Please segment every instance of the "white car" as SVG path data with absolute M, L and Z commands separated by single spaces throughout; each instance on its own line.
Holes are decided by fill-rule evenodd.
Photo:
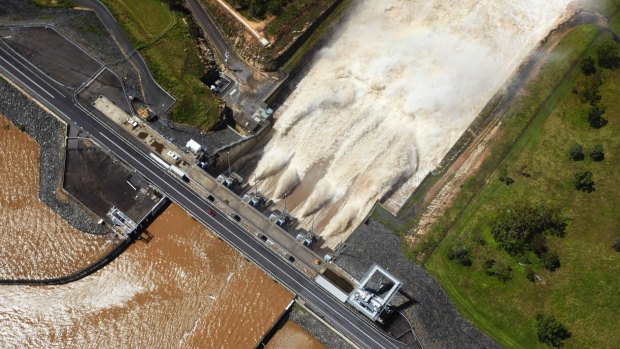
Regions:
M 174 159 L 175 160 L 179 160 L 179 155 L 174 152 L 169 150 L 166 154 L 170 157 Z

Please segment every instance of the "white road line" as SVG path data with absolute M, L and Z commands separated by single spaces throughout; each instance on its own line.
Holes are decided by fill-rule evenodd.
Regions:
M 315 302 L 319 302 L 335 313 L 340 313 L 320 298 L 316 296 L 307 288 L 259 252 L 221 223 L 220 221 L 214 220 L 221 227 L 254 252 L 265 261 L 260 265 L 267 266 L 269 265 L 278 270 L 310 295 L 314 296 Z M 99 132 L 101 136 L 105 138 L 112 144 L 136 162 L 142 165 L 142 167 L 168 186 L 173 191 L 185 199 L 201 212 L 206 213 L 203 209 L 176 189 L 160 176 L 144 165 L 137 159 L 123 149 L 103 133 Z M 48 95 L 53 98 L 56 98 L 48 92 L 0 55 L 1 59 Z M 341 318 L 355 328 L 360 332 L 365 334 L 365 332 L 354 324 L 345 316 Z M 34 91 L 33 91 L 47 103 L 51 105 L 63 115 L 68 118 L 66 114 L 57 108 L 57 107 Z M 228 242 L 240 251 L 243 251 L 238 244 L 227 238 Z M 323 311 L 323 315 L 329 318 L 335 323 L 339 323 L 336 319 Z M 300 277 L 307 278 L 294 268 L 290 269 Z M 353 336 L 360 343 L 366 343 L 354 334 L 349 332 L 349 335 Z M 203 223 L 211 229 L 217 231 L 212 225 L 200 219 Z M 371 337 L 367 335 L 367 338 L 379 346 L 385 348 Z M 118 137 L 125 143 L 127 142 L 124 138 L 112 131 Z M 248 255 L 247 256 L 257 264 L 259 264 L 257 260 Z M 280 257 L 274 255 L 269 249 L 265 250 L 276 258 Z M 197 196 L 199 200 L 208 205 L 201 197 Z M 370 327 L 372 330 L 381 335 L 376 329 Z M 20 79 L 9 72 L 9 74 L 19 80 Z M 107 128 L 107 124 L 102 126 Z M 270 270 L 264 267 L 265 270 Z M 100 121 L 95 118 L 96 121 Z
M 222 228 L 237 238 L 237 239 L 254 252 L 263 258 L 266 262 L 285 275 L 289 275 L 285 271 L 268 259 L 242 239 L 241 240 L 238 236 L 217 220 L 213 220 Z M 168 185 L 170 189 L 185 199 L 201 212 L 206 213 L 203 209 L 171 185 L 169 184 L 157 174 L 150 169 L 143 165 L 141 166 L 160 180 Z M 112 140 L 103 133 L 99 132 L 101 136 L 107 139 L 110 143 L 115 145 L 120 150 L 136 162 L 141 164 L 141 162 L 119 146 Z M 293 278 L 289 276 L 289 278 L 301 288 L 310 294 L 314 294 L 310 290 Z M 318 297 L 315 298 L 325 306 L 334 312 L 338 313 L 335 309 Z M 345 316 L 342 318 L 355 328 L 357 328 L 360 332 L 365 333 L 361 329 L 354 324 Z M 368 335 L 368 339 L 380 346 L 382 345 L 376 341 Z M 239 250 L 243 250 L 237 245 L 229 241 L 233 245 Z M 291 268 L 302 277 L 307 278 L 293 268 Z M 211 225 L 206 222 L 202 224 L 206 224 L 209 228 L 214 229 Z M 324 313 L 324 315 L 328 316 L 334 320 L 330 315 Z M 359 340 L 356 336 L 355 338 Z
M 22 73 L 21 70 L 16 67 L 5 59 L 4 57 L 0 56 L 0 60 L 1 59 L 7 64 L 17 71 L 19 72 L 27 79 L 32 83 L 35 85 L 45 93 L 52 98 L 56 98 L 51 94 L 45 89 L 41 86 L 35 82 L 29 77 Z
M 315 302 L 319 302 L 334 312 L 340 313 L 320 298 L 316 296 L 308 289 L 279 267 L 260 253 L 217 220 L 213 220 L 222 228 L 231 234 L 239 241 L 264 259 L 264 263 L 260 263 L 250 255 L 245 255 L 257 264 L 262 266 L 266 271 L 270 270 L 264 267 L 270 265 L 282 273 L 290 278 L 290 280 L 296 284 L 310 295 L 314 296 Z M 108 140 L 112 144 L 128 156 L 161 181 L 169 186 L 171 190 L 175 192 L 189 202 L 201 212 L 206 213 L 199 206 L 165 181 L 164 179 L 144 165 L 137 159 L 123 149 L 103 133 L 99 132 L 101 136 Z M 0 56 L 1 59 L 18 71 L 31 82 L 43 90 L 47 94 L 53 98 L 55 97 L 51 95 L 39 85 L 26 76 L 18 69 Z M 43 101 L 55 108 L 59 113 L 68 118 L 68 116 L 49 101 L 34 91 Z M 345 316 L 343 316 L 344 321 L 348 322 L 352 327 L 365 334 L 365 332 L 353 323 Z M 240 251 L 243 251 L 238 244 L 229 239 L 224 237 L 228 242 Z M 212 225 L 200 219 L 202 223 L 214 231 L 218 231 Z M 334 323 L 340 323 L 332 316 L 324 312 L 323 315 L 329 318 Z M 353 333 L 349 332 L 349 335 L 354 337 L 360 343 L 367 343 L 363 341 Z M 297 269 L 291 268 L 299 277 L 306 278 Z M 386 348 L 369 336 L 366 337 L 380 347 Z M 126 144 L 126 140 L 112 131 L 118 137 Z M 267 249 L 266 251 L 278 259 L 271 251 Z M 375 328 L 370 327 L 372 330 L 381 335 Z M 197 196 L 200 201 L 206 203 L 201 197 Z M 19 80 L 20 79 L 9 72 L 9 74 Z M 102 126 L 107 128 L 107 124 Z M 95 118 L 98 123 L 100 121 Z
M 54 78 L 48 75 L 39 68 L 36 66 L 22 55 L 5 42 L 3 42 L 8 49 L 13 52 L 13 53 L 12 57 L 15 58 L 15 56 L 19 57 L 27 62 L 27 64 L 43 74 L 44 75 L 49 79 L 55 83 L 61 86 L 71 89 L 71 87 L 64 84 L 58 81 Z M 62 92 L 58 90 L 53 86 L 45 81 L 44 81 L 46 85 L 50 86 L 54 91 L 60 94 L 64 94 Z M 25 66 L 22 62 L 16 59 L 23 66 Z M 26 68 L 27 69 L 31 72 L 32 72 L 30 69 Z M 4 50 L 6 53 L 9 53 Z

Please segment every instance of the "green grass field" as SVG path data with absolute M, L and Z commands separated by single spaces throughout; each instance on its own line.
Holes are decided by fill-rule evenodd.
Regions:
M 206 130 L 210 129 L 219 119 L 220 109 L 219 101 L 200 80 L 205 69 L 199 57 L 197 49 L 189 36 L 189 29 L 186 23 L 182 20 L 182 14 L 171 11 L 165 2 L 157 0 L 104 0 L 105 5 L 109 8 L 127 35 L 143 56 L 156 80 L 178 100 L 170 113 L 169 118 L 174 121 L 191 125 Z
M 517 98 L 511 107 L 512 117 L 506 121 L 504 139 L 494 148 L 493 155 L 484 163 L 481 173 L 491 173 L 488 182 L 484 182 L 480 191 L 475 185 L 464 189 L 446 216 L 457 219 L 424 265 L 440 282 L 463 315 L 501 344 L 509 348 L 545 348 L 537 341 L 535 316 L 539 313 L 556 316 L 572 333 L 572 337 L 564 344 L 569 348 L 620 348 L 620 333 L 616 330 L 620 319 L 620 254 L 610 247 L 620 236 L 620 189 L 615 175 L 620 167 L 620 139 L 616 136 L 620 130 L 620 69 L 603 71 L 602 103 L 607 109 L 608 125 L 598 130 L 590 128 L 585 117 L 587 107 L 572 90 L 583 78 L 579 63 L 584 56 L 592 54 L 594 47 L 610 36 L 590 26 L 582 26 L 569 33 L 556 48 L 536 78 L 526 86 L 526 93 Z M 491 215 L 500 205 L 523 197 L 534 202 L 541 201 L 561 207 L 570 220 L 565 238 L 549 238 L 548 247 L 559 255 L 562 267 L 552 273 L 534 263 L 531 268 L 546 281 L 544 285 L 527 280 L 524 266 L 496 246 L 487 226 Z M 490 258 L 508 264 L 512 269 L 512 279 L 505 283 L 483 272 L 483 262 Z M 459 242 L 471 248 L 474 264 L 467 268 L 447 259 L 449 249 Z M 587 193 L 577 191 L 573 184 L 573 172 L 585 169 L 590 170 L 594 176 L 596 191 Z M 568 151 L 574 142 L 584 144 L 586 155 L 585 161 L 575 162 L 569 158 Z M 605 147 L 606 157 L 603 162 L 594 162 L 587 155 L 592 146 L 600 143 Z M 507 186 L 498 179 L 503 172 L 514 179 L 514 184 Z M 438 225 L 437 230 L 445 229 L 446 223 Z M 484 181 L 485 175 L 470 182 Z M 522 176 L 525 171 L 532 177 Z

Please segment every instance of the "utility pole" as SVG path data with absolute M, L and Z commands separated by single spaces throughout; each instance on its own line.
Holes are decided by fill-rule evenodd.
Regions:
M 256 173 L 254 173 L 255 181 L 255 195 L 257 198 L 258 200 L 258 195 L 257 186 L 258 186 Z
M 231 174 L 230 158 L 230 151 L 227 151 L 228 165 L 228 175 L 230 178 Z
M 286 210 L 287 210 L 286 199 L 287 195 L 285 192 L 284 197 L 284 214 L 287 215 Z

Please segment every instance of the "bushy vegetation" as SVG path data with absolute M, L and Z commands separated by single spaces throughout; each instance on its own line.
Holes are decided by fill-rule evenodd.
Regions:
M 617 45 L 611 41 L 607 41 L 598 46 L 596 50 L 596 53 L 599 66 L 605 68 L 612 69 L 620 67 L 620 63 L 619 50 Z
M 248 9 L 250 16 L 259 19 L 263 19 L 269 15 L 280 15 L 283 11 L 284 7 L 292 0 L 228 0 L 237 10 L 241 10 Z
M 593 176 L 590 171 L 577 171 L 574 175 L 574 183 L 577 190 L 589 193 L 595 191 Z
M 470 250 L 466 248 L 459 243 L 451 248 L 451 249 L 447 259 L 452 260 L 464 266 L 471 266 L 472 262 L 470 254 Z
M 511 273 L 512 269 L 507 263 L 498 262 L 493 259 L 487 259 L 484 264 L 484 270 L 487 275 L 495 277 L 500 280 L 504 282 L 509 281 L 512 277 Z
M 585 157 L 583 149 L 583 145 L 576 143 L 571 146 L 570 153 L 570 158 L 575 161 L 580 161 L 584 159 Z
M 497 242 L 499 246 L 513 256 L 522 255 L 528 252 L 534 252 L 541 257 L 547 250 L 545 243 L 545 236 L 551 235 L 556 236 L 564 236 L 566 225 L 566 219 L 557 208 L 553 208 L 549 207 L 543 203 L 535 204 L 522 200 L 516 200 L 499 209 L 499 211 L 492 219 L 490 226 L 492 235 Z
M 588 56 L 582 61 L 581 68 L 583 74 L 588 76 L 596 73 L 597 72 L 595 60 L 592 57 Z
M 199 56 L 198 51 L 190 36 L 190 26 L 185 24 L 193 22 L 177 20 L 185 14 L 171 10 L 172 2 L 168 3 L 155 0 L 104 0 L 105 5 L 109 8 L 129 38 L 143 56 L 157 82 L 177 99 L 168 117 L 173 121 L 187 124 L 207 131 L 218 122 L 221 109 L 220 102 L 200 80 L 206 69 Z
M 602 145 L 600 144 L 596 144 L 590 153 L 590 156 L 593 161 L 598 162 L 603 161 L 605 157 L 605 153 Z
M 565 340 L 571 337 L 571 332 L 561 323 L 552 316 L 546 316 L 539 314 L 536 319 L 537 321 L 537 336 L 539 341 L 554 347 L 558 348 L 563 346 Z
M 617 296 L 620 280 L 612 276 L 620 274 L 620 261 L 617 212 L 620 189 L 615 180 L 619 160 L 614 156 L 620 148 L 619 130 L 620 102 L 620 70 L 599 65 L 598 48 L 613 42 L 611 35 L 592 26 L 580 26 L 567 34 L 558 45 L 558 51 L 569 54 L 558 60 L 549 60 L 520 97 L 512 102 L 502 135 L 491 148 L 491 155 L 463 186 L 452 207 L 443 213 L 424 246 L 439 242 L 436 249 L 425 262 L 425 266 L 441 283 L 461 312 L 478 327 L 507 348 L 544 348 L 551 345 L 579 348 L 619 347 L 620 339 L 616 325 L 619 321 L 620 300 Z M 457 243 L 467 246 L 472 265 L 465 269 L 447 257 Z M 603 127 L 592 128 L 587 113 L 595 107 L 605 111 L 599 115 L 607 121 Z M 586 195 L 576 189 L 575 172 L 582 172 L 585 189 L 596 180 L 596 191 Z M 565 229 L 546 231 L 547 223 L 554 222 Z M 511 185 L 504 185 L 508 174 L 519 175 Z M 613 23 L 620 24 L 620 16 L 616 15 Z M 556 317 L 536 317 L 541 313 Z M 596 163 L 601 154 L 605 160 Z

